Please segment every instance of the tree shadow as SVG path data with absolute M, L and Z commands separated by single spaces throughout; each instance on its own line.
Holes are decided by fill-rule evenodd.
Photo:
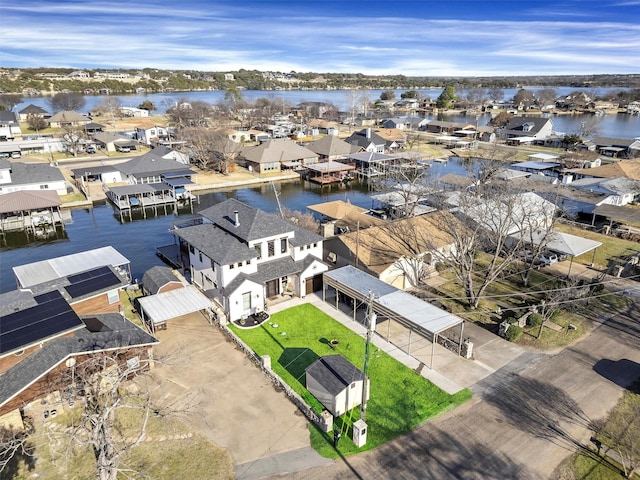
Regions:
M 320 358 L 314 351 L 308 348 L 285 348 L 278 360 L 278 363 L 303 385 L 306 387 L 306 383 L 305 372 L 307 367 Z
M 522 478 L 538 480 L 542 478 L 526 466 L 514 461 L 508 456 L 479 441 L 475 441 L 469 431 L 455 419 L 440 425 L 428 424 L 421 428 L 412 431 L 372 451 L 350 458 L 347 466 L 355 478 L 394 478 L 432 480 L 438 480 L 450 478 L 479 479 L 491 479 Z M 327 478 L 348 478 L 340 475 L 332 476 L 328 474 Z M 448 429 L 455 423 L 457 426 L 453 431 Z
M 567 430 L 562 427 L 562 422 L 576 425 L 593 430 L 594 424 L 571 397 L 561 389 L 549 383 L 515 374 L 495 373 L 502 377 L 496 387 L 487 393 L 485 400 L 496 407 L 510 425 L 535 437 L 548 440 L 560 446 L 567 447 L 572 450 L 576 448 L 584 448 L 581 442 L 572 436 Z
M 601 359 L 594 364 L 593 369 L 598 374 L 619 386 L 632 391 L 638 390 L 638 379 L 640 379 L 640 364 L 634 361 L 627 359 L 614 360 L 606 359 Z

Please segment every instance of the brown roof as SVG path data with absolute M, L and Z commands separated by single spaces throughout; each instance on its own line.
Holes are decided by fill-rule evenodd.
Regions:
M 367 209 L 353 205 L 348 202 L 338 200 L 309 206 L 307 208 L 313 211 L 321 214 L 331 219 L 336 220 L 340 226 L 347 226 L 351 229 L 362 228 L 367 228 L 371 226 L 380 225 L 387 223 L 383 220 L 366 214 Z
M 406 133 L 399 129 L 392 128 L 390 129 L 379 129 L 374 132 L 387 141 L 395 141 L 404 142 L 406 139 Z
M 424 249 L 424 253 L 453 244 L 455 239 L 441 229 L 442 222 L 448 222 L 457 221 L 449 212 L 436 212 L 434 213 L 412 217 L 350 233 L 341 235 L 340 239 L 352 253 L 358 252 L 359 261 L 372 271 L 380 273 L 386 269 L 403 256 L 414 256 L 418 253 L 410 250 L 414 249 Z M 426 244 L 425 238 L 429 238 L 429 245 Z
M 588 176 L 602 178 L 612 178 L 625 177 L 634 180 L 640 180 L 640 159 L 629 159 L 593 168 L 577 170 L 575 173 Z
M 18 191 L 0 195 L 0 213 L 8 213 L 20 211 L 26 211 L 61 206 L 61 201 L 56 191 Z

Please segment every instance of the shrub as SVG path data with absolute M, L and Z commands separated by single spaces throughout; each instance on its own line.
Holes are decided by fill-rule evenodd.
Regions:
M 538 313 L 533 313 L 527 317 L 527 325 L 531 327 L 538 327 L 543 323 L 544 319 L 542 315 Z
M 511 342 L 515 342 L 521 337 L 523 333 L 523 329 L 520 327 L 516 325 L 512 324 L 513 325 L 510 325 L 505 334 L 505 338 L 509 341 Z

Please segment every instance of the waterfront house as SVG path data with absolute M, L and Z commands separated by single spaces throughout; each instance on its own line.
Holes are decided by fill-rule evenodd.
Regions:
M 49 118 L 49 126 L 53 128 L 58 128 L 81 127 L 91 122 L 90 118 L 84 115 L 78 113 L 74 111 L 62 111 L 55 114 Z
M 365 374 L 340 354 L 322 356 L 305 369 L 306 388 L 333 416 L 338 417 L 362 404 L 363 391 L 365 380 Z M 369 396 L 368 380 L 366 397 L 367 401 Z
M 182 178 L 185 182 L 180 186 L 184 186 L 192 183 L 191 179 L 196 173 L 188 168 L 185 164 L 185 155 L 165 147 L 160 146 L 142 155 L 134 157 L 128 161 L 117 165 L 116 168 L 122 175 L 123 180 L 132 185 L 138 184 L 161 183 L 166 179 L 171 178 Z
M 532 143 L 534 140 L 547 138 L 551 135 L 553 128 L 553 123 L 550 118 L 526 116 L 519 116 L 511 119 L 504 129 L 502 133 L 508 144 L 512 144 L 516 145 L 528 143 Z
M 320 160 L 338 160 L 346 158 L 351 153 L 353 153 L 354 149 L 359 150 L 359 147 L 355 147 L 336 136 L 328 135 L 305 144 L 306 148 L 316 153 Z
M 346 142 L 361 148 L 363 151 L 377 153 L 385 153 L 385 148 L 387 144 L 387 141 L 374 132 L 373 132 L 371 128 L 366 128 L 362 130 L 354 133 L 345 139 Z
M 322 260 L 323 237 L 286 221 L 277 216 L 252 207 L 234 199 L 229 199 L 199 212 L 202 224 L 173 229 L 183 247 L 188 250 L 191 280 L 223 309 L 227 318 L 231 321 L 262 311 L 268 299 L 288 294 L 303 297 L 307 294 L 320 289 L 322 285 L 322 273 L 329 268 Z
M 33 234 L 37 237 L 46 237 L 56 233 L 57 226 L 64 228 L 64 220 L 71 221 L 71 214 L 67 211 L 67 218 L 63 218 L 63 214 L 60 209 L 61 201 L 56 191 L 31 191 L 17 191 L 0 195 L 0 231 L 3 235 L 5 232 L 22 230 Z
M 298 144 L 288 139 L 270 139 L 256 146 L 243 148 L 240 155 L 244 160 L 249 168 L 259 173 L 274 172 L 278 172 L 285 168 L 295 168 L 312 164 L 317 162 L 318 158 L 318 154 L 309 149 Z
M 67 194 L 67 186 L 65 178 L 59 168 L 48 164 L 32 163 L 12 162 L 6 159 L 0 159 L 0 195 L 13 192 L 22 191 L 30 191 L 34 190 L 39 191 L 54 191 L 60 195 Z
M 605 203 L 618 206 L 623 206 L 633 202 L 640 193 L 640 181 L 633 180 L 623 177 L 616 178 L 584 178 L 571 182 L 571 187 L 575 189 L 584 190 L 604 195 L 608 198 Z
M 18 112 L 20 121 L 25 122 L 29 119 L 30 116 L 33 116 L 42 118 L 47 119 L 51 117 L 51 115 L 48 111 L 41 107 L 33 104 L 29 104 L 29 105 L 22 109 Z

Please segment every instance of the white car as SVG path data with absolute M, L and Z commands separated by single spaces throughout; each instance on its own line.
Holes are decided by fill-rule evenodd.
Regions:
M 538 262 L 543 265 L 552 265 L 558 263 L 558 257 L 556 254 L 547 252 L 542 254 L 537 258 L 537 262 Z

